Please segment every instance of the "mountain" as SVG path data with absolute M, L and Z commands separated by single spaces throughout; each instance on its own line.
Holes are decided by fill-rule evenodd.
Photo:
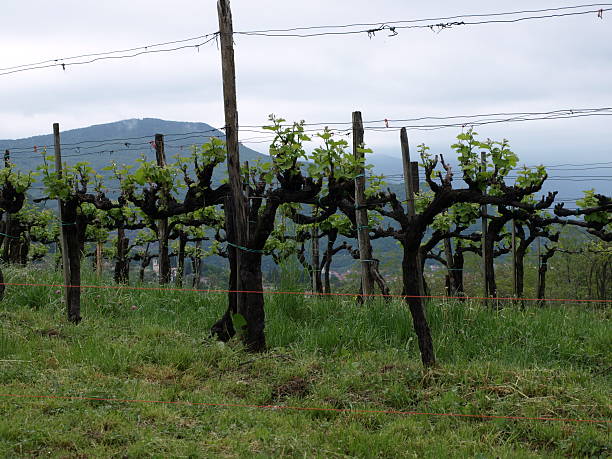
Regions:
M 165 150 L 168 158 L 175 154 L 188 154 L 190 145 L 205 143 L 210 137 L 223 137 L 225 133 L 205 123 L 179 122 L 150 118 L 131 119 L 65 131 L 61 132 L 62 156 L 65 161 L 70 164 L 80 161 L 87 161 L 97 170 L 110 164 L 111 159 L 121 163 L 132 164 L 143 152 L 148 158 L 154 157 L 154 150 L 150 143 L 158 132 L 165 135 Z M 46 146 L 48 154 L 52 154 L 54 142 L 52 133 L 19 139 L 0 140 L 0 152 L 7 150 L 11 151 L 11 160 L 22 170 L 32 170 L 42 163 L 42 151 Z M 241 161 L 253 161 L 267 157 L 241 144 L 240 151 Z
M 403 167 L 401 158 L 377 153 L 372 153 L 365 156 L 368 163 L 374 166 L 374 172 L 377 174 L 382 174 L 388 176 L 396 176 L 403 173 Z M 414 162 L 416 159 L 411 158 Z

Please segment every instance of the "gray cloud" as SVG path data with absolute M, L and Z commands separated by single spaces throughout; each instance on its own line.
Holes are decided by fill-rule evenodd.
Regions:
M 369 40 L 366 35 L 299 39 L 236 36 L 236 55 L 240 121 L 245 124 L 263 124 L 269 113 L 282 114 L 288 119 L 315 121 L 350 121 L 350 111 L 360 108 L 367 119 L 554 109 L 576 107 L 612 106 L 612 43 L 611 14 L 602 20 L 589 16 L 517 24 L 459 27 L 436 34 L 428 30 L 401 30 L 398 37 L 387 37 L 383 32 Z M 193 50 L 68 68 L 66 72 L 51 69 L 0 77 L 0 138 L 16 138 L 50 131 L 51 122 L 58 121 L 67 129 L 120 119 L 149 117 L 223 124 L 219 53 L 214 43 L 197 52 Z M 129 1 L 86 2 L 73 0 L 43 1 L 4 0 L 0 58 L 3 67 L 59 56 L 142 45 L 216 31 L 217 25 L 215 0 L 179 0 L 171 2 Z M 429 2 L 342 0 L 295 0 L 290 2 L 233 0 L 235 30 L 356 22 L 372 22 L 465 13 L 555 7 L 559 2 L 518 0 L 504 6 L 482 0 Z M 525 162 L 532 163 L 542 158 L 555 162 L 612 160 L 609 146 L 610 118 L 541 122 L 486 127 L 479 130 L 485 136 L 509 138 Z M 427 142 L 436 148 L 447 149 L 457 131 L 411 132 L 413 143 Z M 396 133 L 366 134 L 375 151 L 396 155 L 399 151 Z

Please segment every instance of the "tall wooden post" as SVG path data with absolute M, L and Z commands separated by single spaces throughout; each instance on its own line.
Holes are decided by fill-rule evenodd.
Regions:
M 409 145 L 406 128 L 402 128 L 400 132 L 400 138 L 402 154 L 404 179 L 406 194 L 408 216 L 411 221 L 415 219 L 416 214 L 414 193 L 415 187 L 412 166 L 410 159 Z M 420 251 L 418 257 L 417 270 L 419 294 L 421 297 L 425 297 L 425 291 L 423 283 L 422 260 L 421 260 Z
M 489 278 L 488 271 L 488 266 L 487 235 L 487 230 L 488 226 L 487 221 L 487 205 L 483 204 L 481 208 L 482 238 L 481 239 L 482 265 L 484 289 L 483 297 L 485 298 L 485 306 L 487 303 L 487 299 L 489 296 L 489 286 L 488 282 Z M 481 170 L 482 172 L 486 171 L 486 156 L 485 152 L 481 152 Z M 483 190 L 483 195 L 486 195 L 486 190 Z
M 318 225 L 314 224 L 311 230 L 311 243 L 312 241 L 311 250 L 312 287 L 313 293 L 322 293 L 321 273 L 320 268 L 320 249 L 319 240 L 318 233 L 319 235 Z M 315 215 L 317 215 L 317 212 L 315 208 Z
M 513 297 L 518 298 L 518 294 L 517 290 L 518 288 L 516 264 L 516 226 L 515 221 L 513 218 L 511 221 L 511 234 L 512 242 L 511 240 L 512 254 L 512 275 Z
M 62 264 L 64 283 L 66 286 L 70 285 L 70 269 L 68 253 L 68 246 L 67 235 L 65 230 L 64 217 L 65 212 L 64 208 L 64 204 L 62 200 L 58 198 L 58 204 L 60 215 L 60 238 L 62 257 Z M 55 162 L 55 167 L 58 178 L 62 178 L 62 170 L 61 147 L 59 127 L 59 123 L 53 123 L 54 144 Z M 64 292 L 65 302 L 68 307 L 69 304 L 68 291 L 68 287 L 66 287 Z
M 164 167 L 168 164 L 166 162 L 165 151 L 164 138 L 163 134 L 155 134 L 155 149 L 157 165 L 160 167 Z
M 372 270 L 372 249 L 369 236 L 368 217 L 367 208 L 364 207 L 365 201 L 365 168 L 360 168 L 355 178 L 355 207 L 358 242 L 360 255 L 362 292 L 365 300 L 374 293 L 374 276 Z M 356 160 L 360 160 L 364 158 L 364 153 L 362 150 L 364 146 L 364 131 L 361 112 L 355 110 L 352 114 L 353 146 L 353 154 Z
M 233 41 L 233 30 L 232 17 L 229 0 L 219 0 L 217 4 L 219 25 L 219 34 L 221 51 L 225 122 L 228 174 L 232 200 L 232 205 L 226 207 L 226 219 L 232 219 L 234 223 L 234 240 L 227 239 L 232 244 L 243 247 L 247 245 L 248 237 L 247 201 L 244 199 L 240 165 L 238 135 L 238 117 L 236 95 L 235 68 Z M 235 262 L 236 290 L 242 290 L 242 285 L 240 273 L 241 267 L 241 258 L 240 249 L 233 251 L 235 255 Z M 236 304 L 238 312 L 242 312 L 243 308 L 244 296 L 239 294 L 236 298 Z
M 3 230 L 5 233 L 10 234 L 11 220 L 9 212 L 5 212 L 3 218 L 4 229 Z M 4 254 L 3 261 L 8 261 L 9 257 L 10 237 L 5 237 L 4 244 Z M 10 166 L 10 151 L 6 148 L 4 155 L 4 167 L 7 168 Z M 4 288 L 4 286 L 1 287 Z
M 537 261 L 537 271 L 538 275 L 537 276 L 536 291 L 536 295 L 539 294 L 541 286 L 540 285 L 540 273 L 542 256 L 541 253 L 541 238 L 536 236 Z
M 80 256 L 77 239 L 76 222 L 76 208 L 69 212 L 66 205 L 62 199 L 58 199 L 58 204 L 60 215 L 60 227 L 62 259 L 62 266 L 65 289 L 65 301 L 67 309 L 68 320 L 75 323 L 80 322 Z M 54 142 L 55 166 L 58 179 L 62 178 L 62 165 L 59 123 L 54 123 L 53 128 Z
M 168 218 L 165 217 L 157 221 L 159 248 L 159 281 L 160 285 L 167 285 L 170 281 L 170 265 L 168 241 Z M 166 166 L 166 162 L 164 140 L 164 136 L 161 134 L 155 134 L 155 145 L 156 159 L 158 167 L 162 168 Z M 162 196 L 163 204 L 167 206 L 167 196 Z

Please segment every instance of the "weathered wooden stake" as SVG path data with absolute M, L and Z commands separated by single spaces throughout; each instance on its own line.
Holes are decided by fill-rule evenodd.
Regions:
M 410 220 L 414 220 L 416 214 L 414 193 L 415 187 L 412 165 L 410 158 L 409 144 L 407 134 L 406 128 L 402 128 L 400 132 L 400 138 L 402 154 L 404 179 L 406 194 L 408 216 Z M 425 291 L 423 281 L 422 262 L 420 252 L 418 256 L 417 270 L 419 294 L 423 299 L 423 303 L 425 303 Z
M 311 249 L 312 253 L 311 253 L 312 285 L 312 289 L 314 293 L 322 293 L 322 287 L 320 271 L 320 251 L 319 236 L 318 224 L 313 224 L 311 231 L 311 243 L 312 241 Z M 317 209 L 315 208 L 314 214 L 317 215 Z
M 537 256 L 537 270 L 538 276 L 537 274 L 536 291 L 536 296 L 540 291 L 541 286 L 540 283 L 540 278 L 541 262 L 542 258 L 541 251 L 541 238 L 537 236 L 536 240 Z
M 65 288 L 65 300 L 67 311 L 68 320 L 75 323 L 80 322 L 80 254 L 79 252 L 76 231 L 76 212 L 71 212 L 75 215 L 69 215 L 65 204 L 62 199 L 58 199 L 58 203 L 60 214 L 60 226 L 63 276 Z M 60 138 L 59 123 L 54 123 L 53 125 L 55 164 L 56 171 L 58 178 L 62 177 L 61 143 Z M 72 241 L 69 239 L 72 235 Z
M 232 17 L 229 0 L 219 0 L 217 4 L 222 65 L 225 123 L 228 174 L 232 200 L 232 205 L 226 207 L 226 219 L 232 219 L 234 223 L 234 239 L 230 239 L 228 234 L 228 242 L 244 248 L 248 240 L 248 232 L 247 203 L 244 197 L 240 167 L 238 136 L 238 117 L 236 95 L 235 68 L 233 41 L 233 30 Z M 241 266 L 241 254 L 239 249 L 233 251 L 235 255 L 235 273 L 237 290 L 241 290 L 242 283 L 240 274 Z M 238 294 L 236 298 L 236 306 L 238 311 L 242 313 L 245 296 Z
M 5 212 L 3 218 L 4 229 L 3 230 L 5 233 L 10 234 L 11 220 L 9 212 Z M 4 237 L 3 245 L 4 247 L 4 254 L 3 261 L 8 261 L 9 257 L 10 237 Z M 4 167 L 7 168 L 10 166 L 10 151 L 7 149 L 4 154 Z
M 516 266 L 516 227 L 515 220 L 513 219 L 511 220 L 512 248 L 512 277 L 513 295 L 514 299 L 518 297 L 518 281 Z
M 356 218 L 357 231 L 361 268 L 361 274 L 362 292 L 365 300 L 374 293 L 374 276 L 372 268 L 372 249 L 369 236 L 368 215 L 367 208 L 364 207 L 365 201 L 365 186 L 366 182 L 365 173 L 365 168 L 360 168 L 355 178 L 355 196 Z M 364 146 L 364 131 L 361 112 L 355 111 L 352 115 L 353 145 L 353 154 L 356 159 L 360 160 L 365 157 L 362 150 Z
M 488 279 L 489 281 L 487 258 L 488 255 L 487 250 L 487 227 L 488 229 L 487 220 L 487 204 L 482 204 L 481 209 L 482 237 L 481 241 L 482 263 L 484 290 L 483 298 L 485 298 L 484 302 L 487 306 L 487 299 L 489 295 L 489 288 Z M 481 170 L 483 173 L 486 169 L 486 156 L 485 152 L 481 152 Z M 486 190 L 484 190 L 482 195 L 486 195 Z
M 167 285 L 170 281 L 170 265 L 168 241 L 168 218 L 166 217 L 157 221 L 159 248 L 159 281 L 160 285 Z M 161 168 L 166 166 L 166 162 L 164 140 L 164 136 L 161 134 L 155 134 L 155 148 L 157 165 Z M 162 195 L 162 204 L 167 206 L 166 197 Z

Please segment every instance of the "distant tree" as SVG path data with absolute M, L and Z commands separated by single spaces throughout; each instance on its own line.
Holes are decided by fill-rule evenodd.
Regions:
M 139 166 L 132 174 L 130 165 L 118 167 L 115 163 L 110 168 L 120 182 L 123 196 L 146 215 L 149 220 L 149 224 L 156 234 L 159 247 L 160 284 L 167 284 L 170 280 L 169 242 L 170 230 L 168 223 L 170 218 L 201 210 L 222 203 L 228 189 L 227 183 L 213 188 L 213 169 L 225 159 L 224 142 L 212 136 L 208 142 L 198 148 L 194 146 L 189 157 L 175 156 L 175 163 L 160 165 L 155 161 L 148 161 L 143 157 L 138 160 Z M 184 195 L 179 192 L 186 188 Z M 193 164 L 193 177 L 190 168 Z
M 12 234 L 13 226 L 11 223 L 11 215 L 18 213 L 24 205 L 27 192 L 33 182 L 33 173 L 24 174 L 17 170 L 14 165 L 5 158 L 5 167 L 0 170 L 0 218 L 5 217 L 4 231 L 0 238 L 0 245 L 11 246 L 11 242 L 3 243 L 10 239 L 17 240 L 20 236 Z M 3 299 L 5 288 L 3 274 L 0 266 L 0 299 Z M 5 250 L 5 252 L 10 252 L 10 250 Z

